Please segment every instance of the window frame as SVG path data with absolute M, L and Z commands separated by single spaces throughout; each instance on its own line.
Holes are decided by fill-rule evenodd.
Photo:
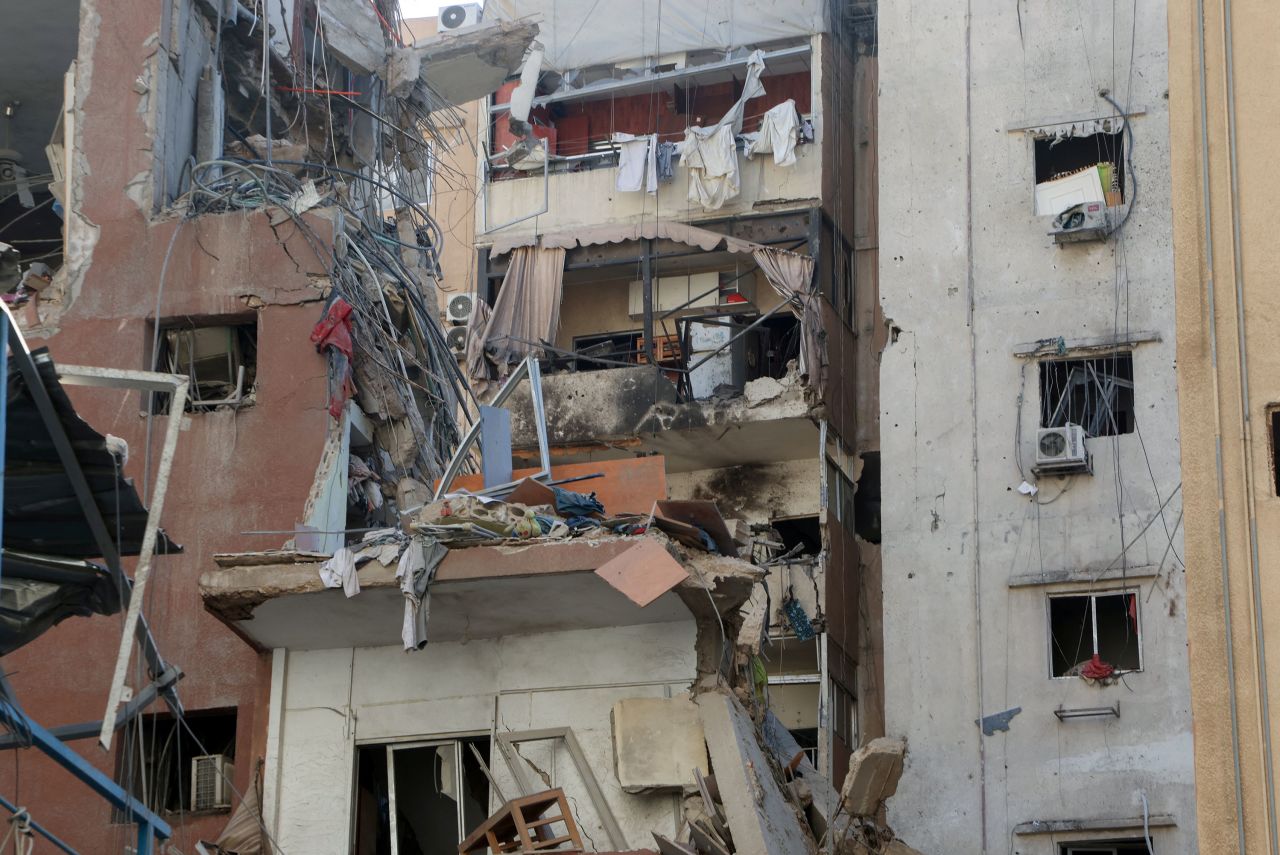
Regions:
M 1046 594 L 1045 601 L 1047 639 L 1048 643 L 1046 649 L 1049 678 L 1056 680 L 1073 680 L 1079 678 L 1075 675 L 1054 673 L 1053 600 L 1058 599 L 1088 597 L 1090 602 L 1089 612 L 1092 629 L 1092 645 L 1089 652 L 1090 656 L 1098 654 L 1097 598 L 1109 596 L 1133 596 L 1135 606 L 1136 634 L 1136 647 L 1139 667 L 1130 669 L 1115 668 L 1115 676 L 1145 672 L 1145 659 L 1143 651 L 1143 621 L 1139 598 L 1140 588 L 1124 586 L 1119 588 L 1110 588 L 1102 590 L 1068 591 L 1051 592 Z
M 386 756 L 387 791 L 389 806 L 389 822 L 388 826 L 391 855 L 397 855 L 399 845 L 396 807 L 394 754 L 398 751 L 452 745 L 454 749 L 455 769 L 455 785 L 459 794 L 464 793 L 464 753 L 467 742 L 478 739 L 489 739 L 492 752 L 492 735 L 491 731 L 478 730 L 428 736 L 420 735 L 362 740 L 357 740 L 354 745 L 352 769 L 353 794 L 358 795 L 360 785 L 358 764 L 360 749 L 384 748 Z M 358 831 L 357 798 L 353 798 L 349 836 L 350 845 L 354 847 Z M 461 800 L 457 807 L 457 814 L 459 842 L 465 839 L 470 830 L 465 827 L 466 821 Z M 490 803 L 484 805 L 487 817 L 494 794 L 491 784 L 486 777 Z M 490 763 L 492 754 L 484 759 L 486 766 Z
M 1036 423 L 1038 429 L 1060 428 L 1068 424 L 1080 424 L 1088 438 L 1117 438 L 1137 433 L 1137 370 L 1133 349 L 1119 348 L 1105 353 L 1095 354 L 1091 353 L 1041 356 L 1035 360 L 1037 372 L 1037 405 Z M 1062 399 L 1051 413 L 1047 396 L 1045 374 L 1050 364 L 1081 363 L 1084 368 L 1092 373 L 1091 384 L 1096 387 L 1096 396 L 1101 399 L 1103 392 L 1100 378 L 1093 363 L 1112 361 L 1117 362 L 1127 358 L 1130 378 L 1126 381 L 1115 370 L 1111 375 L 1116 383 L 1128 383 L 1130 401 L 1129 412 L 1130 430 L 1122 430 L 1116 412 L 1110 412 L 1109 421 L 1115 424 L 1116 430 L 1110 433 L 1093 433 L 1085 422 L 1093 420 L 1088 413 L 1081 413 L 1081 422 L 1065 418 L 1061 424 L 1050 424 L 1062 405 Z M 1070 387 L 1065 387 L 1063 395 L 1069 394 Z M 1071 377 L 1069 368 L 1066 376 Z

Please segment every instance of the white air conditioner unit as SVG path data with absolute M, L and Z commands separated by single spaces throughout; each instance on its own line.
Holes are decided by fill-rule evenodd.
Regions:
M 1065 473 L 1078 472 L 1091 473 L 1091 458 L 1085 444 L 1086 433 L 1080 425 L 1069 423 L 1061 427 L 1043 428 L 1038 430 L 1036 446 L 1036 470 L 1040 472 L 1055 473 Z
M 226 755 L 205 755 L 193 757 L 191 761 L 191 811 L 203 811 L 229 808 L 231 803 L 231 782 L 234 772 L 234 765 Z
M 451 351 L 457 356 L 461 357 L 465 352 L 466 344 L 468 336 L 468 326 L 455 326 L 448 329 L 446 336 L 448 345 Z
M 1105 203 L 1095 201 L 1073 205 L 1055 216 L 1052 229 L 1049 233 L 1058 244 L 1105 239 L 1113 229 L 1111 214 Z
M 447 320 L 454 324 L 465 324 L 469 322 L 474 312 L 477 296 L 474 292 L 457 293 L 449 297 L 446 309 Z
M 440 7 L 438 19 L 438 31 L 454 30 L 475 25 L 479 23 L 481 19 L 482 9 L 481 5 L 476 3 L 467 3 Z

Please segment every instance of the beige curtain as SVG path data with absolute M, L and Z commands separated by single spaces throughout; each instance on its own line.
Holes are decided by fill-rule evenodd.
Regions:
M 769 283 L 787 302 L 790 309 L 801 320 L 801 335 L 800 372 L 807 377 L 809 385 L 820 396 L 824 395 L 827 376 L 827 358 L 820 300 L 814 276 L 814 259 L 810 256 L 787 251 L 761 247 L 754 251 L 753 256 Z
M 271 855 L 271 848 L 262 832 L 261 802 L 258 775 L 254 774 L 249 789 L 245 792 L 240 803 L 234 811 L 214 846 L 215 851 L 237 855 Z
M 464 354 L 464 369 L 473 386 L 473 390 L 478 396 L 488 384 L 490 372 L 484 351 L 485 338 L 491 315 L 489 305 L 483 300 L 477 299 L 469 322 Z
M 513 249 L 509 267 L 493 306 L 483 337 L 484 354 L 497 369 L 497 375 L 500 379 L 509 373 L 509 366 L 540 350 L 539 341 L 553 342 L 558 328 L 566 249 L 527 246 Z

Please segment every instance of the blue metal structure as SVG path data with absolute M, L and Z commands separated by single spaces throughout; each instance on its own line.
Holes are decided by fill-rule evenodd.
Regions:
M 39 834 L 49 841 L 56 847 L 69 855 L 80 855 L 75 850 L 46 829 L 39 823 L 32 819 L 28 812 L 27 823 L 31 830 Z M 21 811 L 25 812 L 25 808 L 19 808 L 0 795 L 0 805 L 16 816 Z
M 29 718 L 19 706 L 7 681 L 0 674 L 0 719 L 13 734 L 12 745 L 37 748 L 77 778 L 137 825 L 136 855 L 155 855 L 157 841 L 173 837 L 170 825 L 48 730 Z M 0 477 L 3 473 L 7 418 L 8 358 L 14 358 L 41 406 L 41 413 L 58 450 L 59 457 L 74 485 L 82 507 L 104 555 L 127 589 L 128 581 L 120 566 L 118 553 L 109 538 L 100 513 L 89 492 L 84 474 L 56 417 L 19 331 L 13 327 L 8 311 L 0 308 L 0 376 L 5 378 L 5 393 L 0 395 Z M 144 622 L 138 632 L 144 655 L 157 682 L 148 688 L 148 702 L 158 694 L 169 701 L 177 715 L 182 712 L 173 688 L 178 672 L 161 659 Z M 76 855 L 75 851 L 41 827 L 32 822 L 30 826 L 66 852 Z M 0 479 L 0 522 L 3 518 L 4 497 L 3 483 Z M 14 812 L 18 809 L 1 797 L 0 804 Z M 2 529 L 0 531 L 0 558 L 3 554 Z M 141 707 L 135 707 L 131 714 L 141 713 Z

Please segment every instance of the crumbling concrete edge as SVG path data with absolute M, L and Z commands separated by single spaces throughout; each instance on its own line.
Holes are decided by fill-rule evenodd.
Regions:
M 100 236 L 100 227 L 84 214 L 84 180 L 90 173 L 90 165 L 84 150 L 84 128 L 82 118 L 85 114 L 85 105 L 92 88 L 94 65 L 94 52 L 101 26 L 101 17 L 97 8 L 97 0 L 81 0 L 80 5 L 74 84 L 74 103 L 70 111 L 77 117 L 72 123 L 67 182 L 68 192 L 64 204 L 65 243 L 63 263 L 54 276 L 51 298 L 41 300 L 38 308 L 39 328 L 26 331 L 28 335 L 47 338 L 57 333 L 61 316 L 74 302 L 82 287 Z

